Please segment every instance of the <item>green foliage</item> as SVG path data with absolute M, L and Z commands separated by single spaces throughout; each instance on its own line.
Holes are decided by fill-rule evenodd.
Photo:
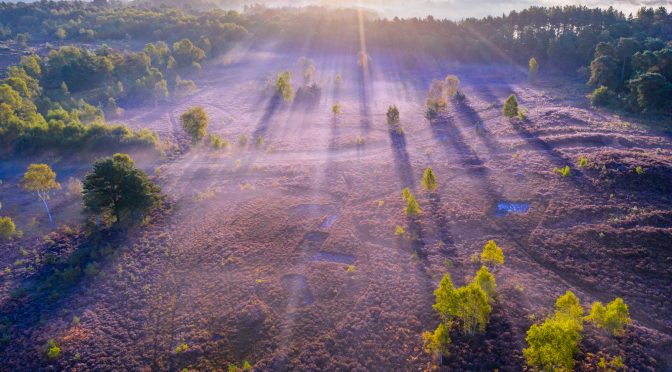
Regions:
M 45 356 L 50 360 L 55 360 L 61 357 L 61 349 L 53 339 L 50 339 L 45 346 Z
M 571 176 L 571 169 L 569 165 L 566 166 L 562 168 L 553 168 L 553 172 L 558 174 L 562 176 L 563 177 L 567 177 Z
M 290 71 L 286 71 L 279 74 L 276 84 L 276 91 L 279 96 L 286 102 L 291 102 L 294 98 L 294 92 L 291 81 L 292 77 Z
M 480 260 L 483 265 L 489 265 L 494 267 L 498 265 L 504 265 L 504 257 L 503 250 L 496 244 L 494 240 L 489 240 L 484 247 L 480 257 Z
M 406 205 L 404 209 L 404 212 L 407 216 L 412 217 L 418 216 L 422 211 L 413 194 L 409 191 L 407 196 L 405 200 L 406 201 Z
M 406 202 L 409 198 L 411 194 L 411 193 L 410 189 L 407 187 L 402 190 L 402 200 Z
M 616 98 L 613 92 L 609 90 L 608 86 L 602 86 L 597 88 L 588 96 L 592 105 L 598 107 L 611 105 Z
M 192 43 L 190 39 L 185 38 L 174 43 L 173 48 L 172 56 L 175 60 L 177 68 L 185 68 L 189 67 L 191 68 L 200 69 L 201 67 L 200 63 L 206 56 L 204 51 Z
M 145 172 L 135 167 L 133 160 L 127 154 L 116 154 L 111 157 L 99 160 L 95 163 L 91 172 L 85 178 L 83 195 L 86 212 L 104 219 L 109 223 L 121 223 L 128 222 L 132 223 L 138 221 L 153 207 L 163 199 L 160 188 L 151 181 Z
M 398 109 L 395 104 L 388 107 L 388 108 L 386 116 L 387 117 L 387 121 L 389 125 L 395 125 L 399 123 L 400 119 L 400 114 Z
M 180 97 L 185 97 L 195 91 L 197 87 L 194 81 L 190 80 L 184 80 L 177 76 L 175 82 L 174 92 L 175 96 Z
M 423 338 L 425 351 L 437 357 L 440 357 L 447 354 L 447 348 L 451 341 L 450 337 L 449 332 L 450 327 L 447 327 L 442 321 L 435 330 L 434 332 L 423 332 Z
M 482 266 L 476 274 L 474 281 L 485 293 L 490 301 L 492 301 L 496 292 L 497 285 L 493 274 L 488 270 L 486 266 Z
M 629 81 L 628 85 L 639 109 L 643 113 L 650 114 L 659 109 L 662 110 L 671 107 L 672 103 L 672 83 L 666 77 L 659 73 L 645 73 L 632 80 Z
M 185 131 L 191 138 L 194 143 L 201 141 L 206 134 L 206 130 L 209 122 L 208 115 L 202 107 L 193 107 L 181 115 L 180 119 L 182 126 Z
M 528 78 L 529 82 L 533 84 L 537 82 L 538 73 L 539 69 L 539 65 L 537 61 L 533 56 L 529 61 L 528 64 Z
M 464 334 L 473 334 L 479 332 L 483 332 L 489 321 L 489 317 L 492 309 L 489 298 L 487 294 L 478 282 L 474 281 L 460 288 L 454 288 L 450 275 L 445 274 L 440 282 L 438 287 L 434 292 L 436 300 L 433 306 L 434 310 L 439 314 L 445 324 L 451 324 L 455 321 L 459 322 L 460 328 Z M 496 287 L 493 277 L 491 283 L 486 270 L 479 278 L 484 286 L 490 290 L 494 291 Z
M 396 226 L 395 229 L 395 233 L 394 231 L 395 236 L 403 236 L 405 232 L 405 230 L 404 228 L 400 226 Z
M 585 168 L 589 166 L 589 162 L 587 158 L 584 156 L 580 156 L 578 159 L 577 163 L 577 167 L 581 168 Z
M 511 94 L 506 100 L 503 107 L 503 115 L 507 118 L 513 118 L 517 116 L 518 114 L 518 103 L 515 95 Z
M 50 222 L 53 222 L 52 217 L 47 202 L 53 190 L 57 190 L 61 188 L 60 184 L 56 180 L 56 174 L 47 164 L 30 164 L 21 181 L 21 187 L 28 192 L 35 192 L 40 200 L 42 201 L 48 215 Z
M 578 345 L 581 339 L 581 333 L 583 329 L 582 320 L 583 310 L 578 299 L 571 291 L 567 291 L 564 295 L 557 299 L 555 313 L 540 324 L 533 324 L 527 333 L 526 341 L 529 347 L 524 349 L 523 353 L 529 365 L 536 368 L 547 371 L 557 370 L 570 371 L 574 365 L 573 355 L 578 351 Z
M 596 87 L 605 86 L 611 89 L 617 89 L 620 83 L 618 63 L 615 57 L 608 55 L 602 55 L 593 60 L 590 65 L 590 70 L 591 74 L 588 83 L 589 86 L 594 86 Z
M 431 168 L 432 167 L 428 167 L 424 170 L 422 184 L 423 184 L 423 188 L 431 192 L 435 191 L 437 187 L 437 183 L 436 178 L 433 171 Z
M 16 225 L 13 220 L 9 217 L 0 217 L 0 239 L 8 240 L 12 238 L 17 235 Z
M 632 322 L 629 315 L 629 308 L 624 302 L 622 298 L 617 298 L 605 306 L 600 302 L 593 303 L 590 313 L 587 319 L 595 324 L 599 328 L 605 329 L 613 335 L 618 336 L 622 335 L 624 332 L 624 326 Z

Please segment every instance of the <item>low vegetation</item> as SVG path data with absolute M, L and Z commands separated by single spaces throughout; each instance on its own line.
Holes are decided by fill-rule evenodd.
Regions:
M 180 121 L 183 129 L 192 140 L 195 143 L 200 142 L 205 136 L 207 132 L 207 128 L 209 121 L 207 114 L 202 107 L 194 107 L 191 108 L 180 116 Z
M 518 102 L 516 96 L 512 94 L 506 100 L 503 107 L 503 113 L 504 117 L 509 118 L 514 118 L 518 116 L 519 114 Z

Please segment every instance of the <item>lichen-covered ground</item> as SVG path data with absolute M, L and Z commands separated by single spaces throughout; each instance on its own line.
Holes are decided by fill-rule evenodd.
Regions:
M 173 202 L 171 211 L 109 243 L 116 252 L 99 269 L 63 293 L 31 296 L 29 292 L 45 266 L 45 254 L 68 255 L 82 242 L 78 232 L 61 231 L 45 241 L 32 236 L 2 246 L 1 264 L 13 269 L 1 276 L 0 308 L 9 340 L 1 350 L 2 370 L 68 369 L 85 370 L 180 370 L 220 370 L 247 359 L 259 370 L 415 370 L 431 367 L 432 359 L 422 351 L 421 332 L 435 328 L 439 320 L 432 311 L 433 291 L 443 273 L 449 272 L 458 285 L 468 281 L 478 267 L 471 259 L 490 238 L 503 247 L 507 263 L 495 273 L 499 289 L 491 322 L 485 334 L 468 337 L 455 334 L 445 368 L 451 370 L 522 370 L 525 330 L 548 315 L 556 298 L 570 288 L 588 309 L 592 301 L 609 301 L 620 295 L 629 304 L 634 323 L 621 338 L 610 338 L 587 324 L 576 368 L 594 370 L 600 355 L 620 355 L 632 370 L 663 370 L 672 367 L 672 254 L 672 143 L 669 138 L 636 122 L 588 107 L 576 84 L 545 75 L 535 87 L 528 84 L 524 73 L 506 66 L 409 66 L 393 55 L 372 54 L 371 71 L 362 74 L 354 55 L 306 54 L 315 61 L 319 95 L 309 98 L 303 89 L 291 105 L 278 100 L 266 80 L 285 69 L 293 70 L 295 89 L 303 83 L 297 61 L 302 54 L 251 50 L 237 51 L 197 74 L 198 91 L 169 105 L 128 110 L 123 118 L 136 128 L 149 127 L 174 144 L 177 152 L 156 163 L 143 162 Z M 180 113 L 195 105 L 203 106 L 210 116 L 209 130 L 231 141 L 229 151 L 188 148 L 178 122 Z M 451 104 L 444 116 L 431 123 L 424 118 L 424 101 L 430 81 L 449 74 L 459 75 L 467 100 Z M 413 188 L 423 211 L 418 224 L 410 224 L 402 212 L 401 189 L 406 186 Z M 527 120 L 505 120 L 500 113 L 503 101 L 513 92 L 527 113 Z M 419 187 L 423 169 L 431 165 L 440 183 L 437 192 L 430 196 Z M 391 103 L 400 107 L 403 134 L 390 130 L 384 114 Z M 44 359 L 43 348 L 49 338 L 56 340 L 64 352 L 56 362 Z M 499 202 L 530 204 L 527 213 L 505 213 L 496 208 Z M 56 215 L 73 226 L 80 218 L 63 212 L 77 200 L 56 204 Z M 552 169 L 570 164 L 573 175 L 563 178 Z M 335 119 L 330 111 L 333 103 L 341 103 L 344 112 Z M 406 228 L 405 236 L 394 236 L 396 225 Z M 576 166 L 581 155 L 589 161 L 586 168 Z M 90 167 L 86 164 L 71 173 L 80 176 Z M 249 139 L 246 147 L 239 144 L 242 134 Z M 39 204 L 30 212 L 40 216 Z

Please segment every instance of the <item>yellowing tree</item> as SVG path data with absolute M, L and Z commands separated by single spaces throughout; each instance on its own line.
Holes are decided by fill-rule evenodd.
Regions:
M 492 265 L 493 267 L 497 265 L 504 265 L 504 255 L 502 249 L 496 244 L 494 240 L 489 240 L 486 244 L 483 249 L 481 256 L 481 263 L 485 265 Z
M 587 319 L 595 324 L 599 328 L 605 329 L 615 336 L 621 336 L 624 332 L 624 326 L 632 322 L 629 315 L 629 308 L 624 302 L 622 298 L 617 298 L 605 306 L 600 302 L 593 303 L 590 314 Z
M 451 341 L 449 334 L 450 327 L 448 327 L 442 321 L 438 326 L 434 332 L 423 332 L 423 339 L 426 352 L 435 355 L 439 360 L 439 364 L 442 364 L 442 360 L 443 356 L 447 353 L 447 348 Z
M 431 192 L 435 191 L 437 187 L 437 183 L 436 178 L 433 171 L 431 167 L 427 167 L 424 172 L 422 181 L 423 183 L 423 187 L 427 190 Z
M 51 223 L 53 221 L 47 202 L 49 198 L 51 191 L 56 190 L 61 188 L 60 184 L 56 181 L 56 174 L 47 164 L 31 164 L 25 173 L 21 183 L 22 188 L 27 191 L 36 193 L 38 197 L 43 203 Z

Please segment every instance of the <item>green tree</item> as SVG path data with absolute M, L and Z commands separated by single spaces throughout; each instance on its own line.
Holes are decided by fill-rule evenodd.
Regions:
M 40 200 L 41 200 L 49 217 L 49 221 L 53 223 L 53 221 L 47 202 L 50 196 L 50 193 L 54 190 L 60 189 L 60 184 L 56 180 L 56 174 L 47 164 L 31 164 L 25 173 L 21 182 L 21 185 L 23 189 L 29 192 L 35 192 Z
M 291 81 L 292 79 L 291 73 L 288 70 L 279 74 L 276 84 L 276 91 L 285 102 L 291 102 L 294 98 L 294 92 Z
M 604 55 L 593 60 L 590 65 L 590 70 L 591 74 L 587 85 L 597 87 L 602 86 L 606 86 L 611 89 L 616 89 L 619 85 L 619 70 L 616 58 L 608 55 Z
M 621 66 L 620 77 L 621 82 L 625 81 L 626 77 L 627 70 L 631 65 L 631 59 L 633 55 L 640 51 L 642 47 L 638 41 L 634 38 L 623 38 L 623 37 L 619 39 L 616 48 L 616 54 L 621 62 Z
M 573 355 L 578 351 L 578 345 L 581 339 L 581 333 L 583 329 L 583 310 L 578 299 L 571 291 L 567 291 L 563 296 L 559 297 L 556 301 L 554 314 L 546 318 L 543 323 L 532 325 L 528 331 L 526 339 L 528 347 L 522 350 L 528 365 L 546 371 L 571 371 L 574 365 Z
M 194 143 L 201 141 L 206 134 L 207 127 L 209 123 L 208 115 L 202 107 L 193 107 L 181 115 L 180 119 L 182 126 L 185 131 L 191 138 Z
M 137 221 L 163 198 L 159 187 L 151 181 L 145 172 L 137 168 L 129 155 L 123 154 L 116 154 L 111 157 L 99 160 L 95 163 L 91 172 L 87 175 L 83 185 L 83 196 L 86 212 L 95 215 L 97 219 L 109 217 L 109 223 L 121 223 L 127 221 Z
M 206 56 L 204 51 L 196 46 L 188 39 L 185 38 L 173 44 L 173 56 L 176 62 L 178 68 L 191 67 L 199 69 L 201 67 L 199 62 L 203 60 Z
M 435 191 L 437 187 L 437 182 L 433 171 L 431 167 L 427 167 L 424 171 L 422 183 L 423 183 L 423 187 L 427 190 L 431 192 Z
M 484 331 L 489 321 L 489 317 L 492 309 L 487 294 L 476 281 L 470 283 L 463 287 L 455 288 L 449 274 L 445 274 L 439 284 L 438 288 L 434 291 L 435 299 L 434 309 L 440 316 L 445 324 L 450 324 L 454 321 L 458 321 L 464 334 L 472 334 Z
M 494 240 L 489 240 L 484 247 L 481 256 L 481 263 L 484 265 L 489 265 L 494 267 L 498 265 L 504 265 L 504 255 L 502 249 L 496 244 Z
M 441 365 L 443 355 L 447 354 L 447 348 L 451 341 L 450 337 L 449 332 L 450 327 L 441 322 L 435 330 L 434 332 L 423 332 L 423 339 L 426 352 L 432 354 L 439 359 Z
M 653 113 L 656 109 L 662 109 L 669 106 L 672 101 L 672 83 L 666 80 L 664 76 L 658 73 L 645 73 L 632 80 L 630 80 L 628 84 L 642 113 L 647 113 L 650 121 Z
M 528 347 L 523 350 L 523 354 L 529 365 L 543 371 L 571 371 L 575 363 L 573 357 L 578 350 L 578 345 L 581 339 L 581 330 L 573 320 L 555 317 L 550 317 L 540 324 L 533 324 L 527 332 L 526 340 Z
M 410 192 L 406 200 L 406 206 L 404 210 L 405 214 L 412 217 L 419 215 L 422 211 L 413 194 L 411 193 Z
M 512 118 L 518 116 L 518 102 L 515 95 L 511 94 L 506 100 L 503 107 L 503 115 L 507 118 Z
M 529 82 L 533 84 L 537 82 L 539 67 L 537 60 L 533 57 L 529 60 L 528 65 L 528 78 Z
M 16 226 L 13 220 L 9 217 L 0 217 L 0 239 L 6 239 L 4 240 L 10 239 L 16 235 L 17 235 Z
M 496 292 L 497 285 L 493 274 L 488 270 L 486 266 L 482 266 L 476 274 L 474 281 L 486 294 L 489 300 L 492 301 Z
M 605 329 L 613 335 L 618 336 L 622 335 L 624 332 L 624 326 L 632 322 L 629 315 L 629 308 L 624 302 L 622 298 L 617 298 L 605 306 L 600 302 L 593 303 L 590 314 L 587 319 L 595 324 L 599 328 Z

